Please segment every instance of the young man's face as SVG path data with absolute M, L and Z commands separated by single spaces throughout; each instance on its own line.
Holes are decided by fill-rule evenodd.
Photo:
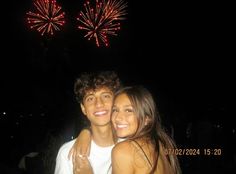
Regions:
M 100 88 L 95 91 L 92 91 L 92 90 L 88 92 L 87 93 L 83 99 L 83 103 L 81 105 L 82 112 L 85 114 L 91 123 L 91 125 L 100 126 L 104 126 L 108 124 L 110 124 L 111 108 L 112 110 L 113 100 L 113 94 L 109 89 L 104 87 L 105 88 Z

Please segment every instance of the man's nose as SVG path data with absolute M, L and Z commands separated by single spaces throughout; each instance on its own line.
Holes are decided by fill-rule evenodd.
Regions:
M 97 98 L 96 101 L 96 107 L 100 107 L 104 106 L 104 103 L 102 99 L 101 98 Z

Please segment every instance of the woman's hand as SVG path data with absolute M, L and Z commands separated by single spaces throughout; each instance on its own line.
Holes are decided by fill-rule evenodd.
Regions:
M 83 156 L 79 157 L 76 161 L 77 164 L 80 164 L 78 165 L 73 165 L 73 174 L 93 174 L 93 171 L 89 161 L 87 157 Z
M 70 150 L 68 155 L 68 159 L 72 158 L 72 161 L 74 169 L 78 170 L 82 167 L 81 166 L 87 163 L 87 161 L 84 162 L 82 159 L 87 159 L 87 156 L 88 158 L 90 152 L 91 138 L 91 134 L 90 130 L 86 129 L 83 129 L 80 133 L 71 149 Z

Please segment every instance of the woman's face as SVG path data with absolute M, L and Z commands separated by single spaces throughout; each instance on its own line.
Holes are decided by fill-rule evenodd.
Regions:
M 120 138 L 124 138 L 134 135 L 138 127 L 138 122 L 137 117 L 135 114 L 134 109 L 127 95 L 125 94 L 120 94 L 115 98 L 112 113 L 112 122 L 117 135 Z

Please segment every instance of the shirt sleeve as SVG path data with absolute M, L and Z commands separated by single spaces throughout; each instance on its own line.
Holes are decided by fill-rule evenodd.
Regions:
M 70 147 L 66 147 L 69 145 L 64 145 L 59 149 L 56 159 L 56 164 L 54 174 L 73 174 L 73 168 L 72 161 L 68 159 L 68 156 L 67 158 L 69 151 Z

